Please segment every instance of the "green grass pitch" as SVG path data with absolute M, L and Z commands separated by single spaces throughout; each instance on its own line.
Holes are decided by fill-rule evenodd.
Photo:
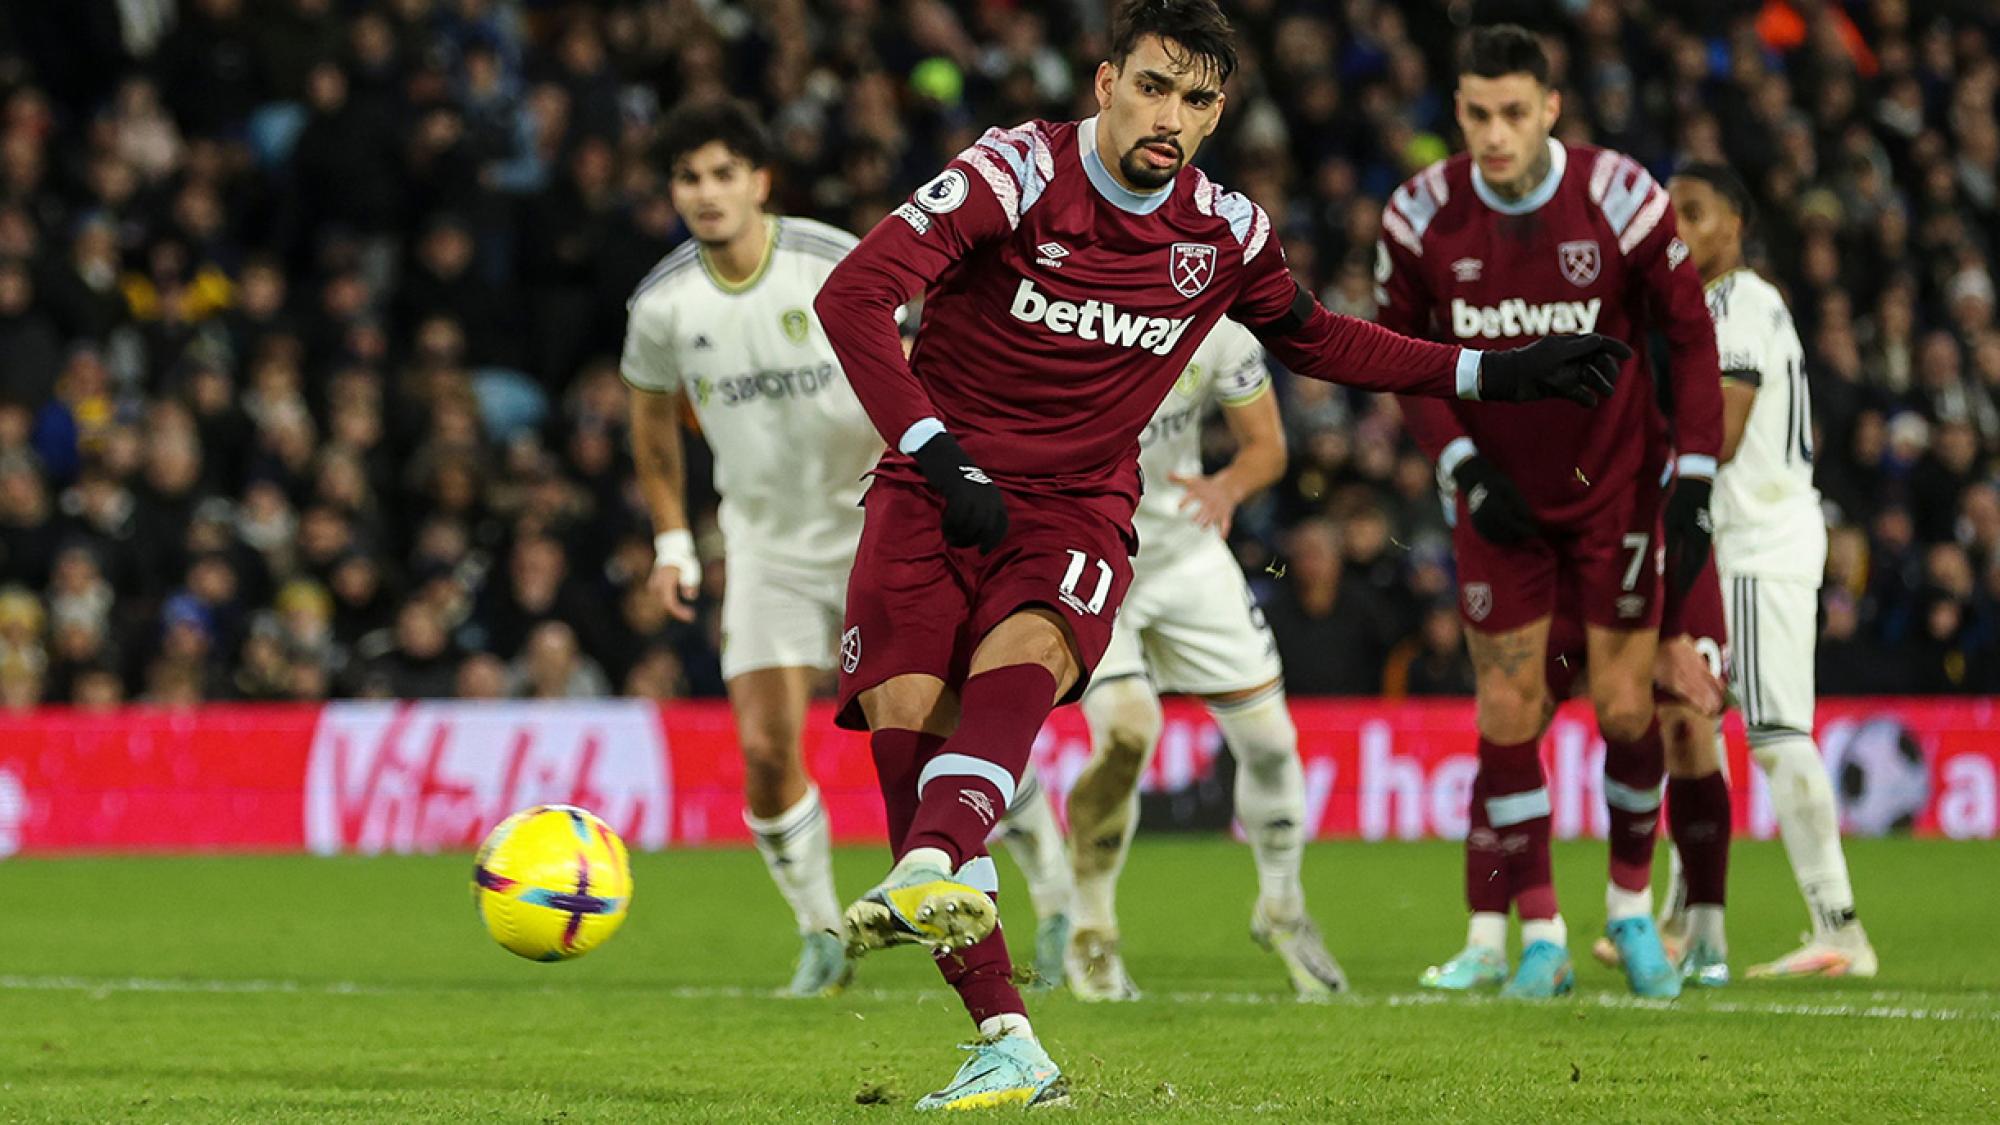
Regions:
M 784 979 L 792 950 L 785 912 L 749 850 L 639 856 L 634 915 L 609 945 L 572 965 L 527 964 L 489 944 L 468 905 L 469 856 L 410 859 L 204 858 L 0 862 L 0 1121 L 885 1121 L 907 1119 L 913 1099 L 949 1078 L 970 1026 L 921 953 L 896 949 L 868 961 L 854 991 L 834 1001 L 786 1002 L 761 995 Z M 1122 894 L 1129 964 L 1149 1000 L 1095 1008 L 1061 997 L 1030 997 L 1037 1029 L 1073 1081 L 1076 1120 L 1275 1121 L 2000 1121 L 2000 844 L 1861 840 L 1849 846 L 1864 917 L 1884 961 L 1878 980 L 1738 985 L 1665 1005 L 1638 1005 L 1586 952 L 1601 921 L 1602 844 L 1562 845 L 1557 856 L 1580 982 L 1575 998 L 1533 1006 L 1419 995 L 1414 976 L 1461 940 L 1457 847 L 1445 844 L 1316 845 L 1307 856 L 1310 902 L 1358 987 L 1352 1000 L 1308 1007 L 1288 1000 L 1277 964 L 1246 940 L 1252 881 L 1247 850 L 1223 839 L 1140 839 Z M 1738 845 L 1730 926 L 1735 968 L 1789 948 L 1805 918 L 1777 844 Z M 865 848 L 839 854 L 841 885 L 852 894 L 881 872 L 883 857 Z M 1020 946 L 1031 933 L 1023 894 L 1007 900 Z

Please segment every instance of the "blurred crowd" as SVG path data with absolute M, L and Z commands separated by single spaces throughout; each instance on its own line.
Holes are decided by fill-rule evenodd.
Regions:
M 863 231 L 989 124 L 1087 115 L 1106 22 L 1101 4 L 902 0 L 68 0 L 0 6 L 0 703 L 449 696 L 718 695 L 719 541 L 699 442 L 691 465 L 707 579 L 696 623 L 670 623 L 644 592 L 652 534 L 631 484 L 617 357 L 630 288 L 683 234 L 648 150 L 662 112 L 683 97 L 739 95 L 765 111 L 780 151 L 774 207 Z M 1401 1 L 1229 2 L 1245 48 L 1223 127 L 1201 163 L 1270 211 L 1296 272 L 1338 312 L 1372 313 L 1370 258 L 1382 198 L 1402 177 L 1453 150 L 1450 47 L 1469 22 L 1512 18 L 1549 32 L 1565 101 L 1560 135 L 1626 150 L 1663 176 L 1681 159 L 1727 160 L 1752 184 L 1762 210 L 1755 264 L 1788 292 L 1809 354 L 1820 482 L 1833 528 L 1819 661 L 1824 691 L 2000 692 L 2000 347 L 1992 264 L 2000 222 L 2000 13 L 1984 0 Z M 1295 692 L 1403 695 L 1469 691 L 1446 534 L 1429 467 L 1403 437 L 1392 403 L 1278 373 L 1294 459 L 1285 481 L 1238 519 L 1234 546 L 1262 596 Z

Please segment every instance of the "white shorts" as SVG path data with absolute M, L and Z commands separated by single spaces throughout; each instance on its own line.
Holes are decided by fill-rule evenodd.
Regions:
M 721 670 L 725 681 L 750 671 L 778 667 L 831 668 L 842 623 L 848 574 L 848 566 L 817 571 L 761 565 L 755 553 L 732 548 L 725 560 L 726 584 L 722 610 Z
M 1818 588 L 1807 582 L 1723 573 L 1722 580 L 1732 663 L 1732 682 L 1746 725 L 1751 728 L 1783 728 L 1812 732 L 1815 701 L 1814 664 L 1817 626 Z
M 1261 686 L 1283 676 L 1275 642 L 1234 558 L 1221 538 L 1209 535 L 1163 559 L 1148 558 L 1142 545 L 1131 586 L 1118 613 L 1109 647 L 1093 673 L 1095 683 L 1130 675 L 1148 674 L 1159 691 L 1200 695 L 1222 694 Z

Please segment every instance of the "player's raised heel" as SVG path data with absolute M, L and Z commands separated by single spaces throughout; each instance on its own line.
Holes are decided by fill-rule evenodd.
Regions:
M 1068 1082 L 1037 1040 L 1026 1036 L 1003 1036 L 961 1045 L 972 1053 L 947 1087 L 920 1098 L 914 1107 L 919 1111 L 984 1109 L 1017 1106 L 1033 1109 L 1068 1103 Z
M 1119 938 L 1116 930 L 1083 928 L 1072 933 L 1064 958 L 1065 977 L 1074 996 L 1086 1002 L 1125 1002 L 1139 1000 L 1141 993 L 1127 972 L 1119 951 Z
M 1669 958 L 1654 922 L 1649 915 L 1616 920 L 1607 925 L 1605 936 L 1614 947 L 1632 993 L 1642 998 L 1673 999 L 1680 995 L 1681 979 L 1675 965 Z
M 1028 987 L 1035 991 L 1052 990 L 1063 984 L 1065 979 L 1065 956 L 1072 930 L 1070 917 L 1065 913 L 1050 916 L 1038 925 L 1034 963 L 1035 977 Z
M 1568 950 L 1551 941 L 1542 940 L 1531 943 L 1523 950 L 1521 960 L 1513 978 L 1502 991 L 1503 996 L 1512 999 L 1550 999 L 1570 993 L 1574 987 L 1574 973 Z
M 1261 905 L 1252 913 L 1251 938 L 1263 948 L 1277 954 L 1284 964 L 1299 1000 L 1322 1000 L 1347 990 L 1348 982 L 1343 970 L 1326 947 L 1319 929 L 1310 917 L 1301 911 L 1289 920 L 1273 921 Z
M 987 894 L 950 878 L 941 868 L 918 867 L 890 872 L 891 876 L 846 909 L 843 919 L 845 947 L 850 958 L 899 944 L 916 943 L 943 949 L 966 949 L 990 934 L 997 924 L 997 911 Z
M 844 989 L 854 974 L 854 963 L 844 947 L 841 937 L 829 932 L 804 933 L 793 977 L 781 994 L 786 997 L 805 998 L 835 995 Z
M 1504 952 L 1486 946 L 1468 946 L 1443 964 L 1429 967 L 1419 976 L 1420 987 L 1446 991 L 1468 991 L 1504 985 L 1507 981 L 1508 967 Z

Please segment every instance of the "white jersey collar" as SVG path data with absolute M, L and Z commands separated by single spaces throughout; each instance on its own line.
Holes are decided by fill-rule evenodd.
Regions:
M 1079 123 L 1078 132 L 1079 153 L 1086 177 L 1101 197 L 1122 210 L 1139 215 L 1150 215 L 1169 199 L 1179 178 L 1154 192 L 1137 192 L 1118 182 L 1102 161 L 1096 146 L 1098 119 L 1093 117 Z

